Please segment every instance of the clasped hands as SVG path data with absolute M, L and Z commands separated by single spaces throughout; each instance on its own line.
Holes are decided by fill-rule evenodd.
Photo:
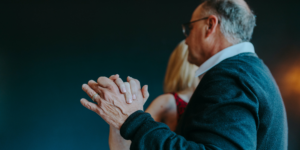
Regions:
M 103 118 L 107 123 L 117 129 L 120 129 L 123 124 L 130 115 L 136 111 L 143 110 L 143 106 L 149 96 L 148 87 L 147 85 L 144 85 L 142 89 L 139 81 L 133 78 L 129 77 L 127 78 L 127 82 L 123 82 L 119 75 L 113 75 L 109 78 L 103 77 L 99 77 L 97 82 L 90 80 L 87 84 L 83 84 L 82 87 L 83 91 L 87 93 L 90 98 L 94 100 L 95 103 L 90 102 L 83 97 L 80 101 L 83 106 L 93 111 Z

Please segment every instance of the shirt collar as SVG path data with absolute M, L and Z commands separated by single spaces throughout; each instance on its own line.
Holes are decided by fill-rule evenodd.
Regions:
M 216 54 L 214 55 L 202 64 L 196 72 L 195 74 L 197 78 L 198 77 L 202 75 L 213 67 L 218 64 L 222 61 L 228 58 L 238 55 L 238 54 L 248 52 L 255 53 L 253 44 L 249 42 L 243 42 L 229 47 L 222 50 Z

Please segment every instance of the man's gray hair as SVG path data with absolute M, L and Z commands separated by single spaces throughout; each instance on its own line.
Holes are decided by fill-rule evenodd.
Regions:
M 230 43 L 235 44 L 242 42 L 250 41 L 251 38 L 253 33 L 253 30 L 256 25 L 256 20 L 255 16 L 251 10 L 246 7 L 248 6 L 242 6 L 238 4 L 236 0 L 204 0 L 202 13 L 207 16 L 210 15 L 216 15 L 220 21 L 220 27 L 221 31 L 225 37 Z

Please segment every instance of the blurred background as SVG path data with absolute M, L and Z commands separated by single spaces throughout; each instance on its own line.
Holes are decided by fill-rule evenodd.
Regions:
M 154 98 L 163 93 L 162 85 L 169 56 L 178 43 L 184 39 L 181 28 L 181 24 L 189 21 L 193 11 L 199 4 L 200 0 L 174 0 L 170 1 L 146 0 L 133 0 L 89 1 L 82 2 L 74 1 L 45 2 L 31 1 L 0 2 L 0 150 L 50 150 L 71 149 L 75 150 L 90 149 L 108 149 L 108 137 L 109 127 L 99 116 L 83 107 L 79 101 L 82 97 L 89 98 L 81 89 L 81 85 L 91 79 L 95 80 L 100 76 L 108 76 L 118 73 L 124 80 L 128 75 L 140 80 L 143 85 L 148 83 L 149 87 L 150 97 L 145 106 L 145 109 Z M 246 0 L 257 16 L 257 26 L 254 31 L 252 42 L 258 55 L 271 70 L 282 93 L 288 116 L 289 134 L 289 150 L 300 150 L 300 144 L 300 22 L 299 1 L 293 0 Z

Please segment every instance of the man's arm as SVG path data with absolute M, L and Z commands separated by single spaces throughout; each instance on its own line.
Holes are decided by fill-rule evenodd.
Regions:
M 141 111 L 137 111 L 128 118 L 125 122 L 121 128 L 121 135 L 126 139 L 132 140 L 131 149 L 150 150 L 154 149 L 159 150 L 174 150 L 197 149 L 202 150 L 211 149 L 215 150 L 220 149 L 228 149 L 232 150 L 239 149 L 255 149 L 256 145 L 256 130 L 255 123 L 252 116 L 246 111 L 247 116 L 242 116 L 244 117 L 243 121 L 237 122 L 229 124 L 222 122 L 218 125 L 209 126 L 209 123 L 199 123 L 198 129 L 196 128 L 188 133 L 189 137 L 185 137 L 178 135 L 170 130 L 167 125 L 154 121 L 149 114 Z M 222 118 L 224 119 L 228 119 L 232 121 L 236 119 L 228 116 L 230 118 Z M 237 114 L 244 115 L 240 110 Z M 243 126 L 243 122 L 250 125 Z M 215 121 L 219 121 L 216 117 Z M 214 116 L 217 117 L 222 117 L 224 116 Z M 196 120 L 194 118 L 191 122 Z M 216 130 L 213 128 L 219 128 Z
M 205 145 L 196 143 L 196 142 L 187 140 L 183 137 L 171 131 L 168 126 L 163 123 L 156 122 L 151 118 L 150 114 L 146 113 L 142 111 L 137 111 L 131 115 L 125 122 L 121 128 L 120 132 L 122 136 L 126 139 L 131 139 L 132 143 L 130 149 L 139 150 L 150 150 L 154 149 L 159 150 L 177 150 L 194 149 L 205 150 Z M 215 148 L 212 144 L 210 148 Z M 206 145 L 207 147 L 211 145 Z
M 131 149 L 152 150 L 150 149 L 163 150 L 173 150 L 198 149 L 202 150 L 211 149 L 228 149 L 232 150 L 237 149 L 256 149 L 256 139 L 258 119 L 257 113 L 258 105 L 254 95 L 249 89 L 240 86 L 243 85 L 233 78 L 226 78 L 228 74 L 221 78 L 221 75 L 208 77 L 206 75 L 207 80 L 202 83 L 200 87 L 197 88 L 193 97 L 199 97 L 198 99 L 192 98 L 186 109 L 185 116 L 183 131 L 184 137 L 173 132 L 165 124 L 156 122 L 152 119 L 150 115 L 142 111 L 137 111 L 128 117 L 128 118 L 122 126 L 120 132 L 123 137 L 132 140 Z

